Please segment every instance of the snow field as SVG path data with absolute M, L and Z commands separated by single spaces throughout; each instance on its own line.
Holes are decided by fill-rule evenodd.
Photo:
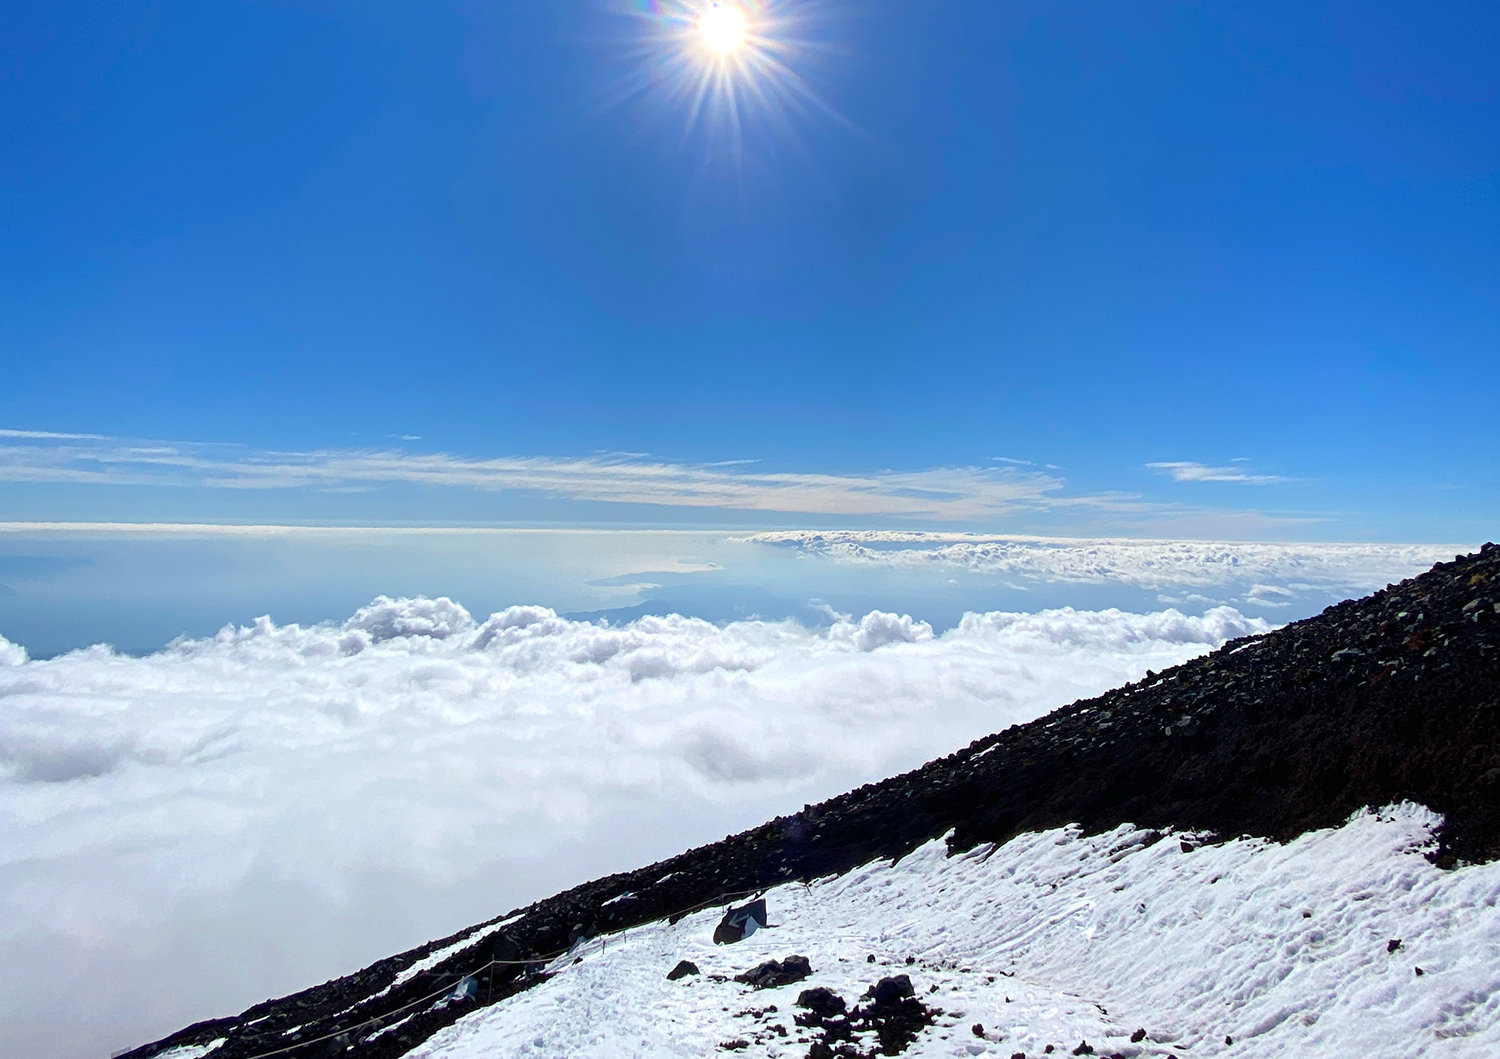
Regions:
M 748 1042 L 736 1056 L 805 1056 L 793 1003 L 801 989 L 826 985 L 850 1002 L 887 974 L 909 973 L 919 998 L 944 1012 L 905 1054 L 915 1057 L 963 1056 L 1068 1055 L 1085 1039 L 1101 1055 L 1291 1057 L 1403 1056 L 1491 1057 L 1500 1051 L 1500 863 L 1438 871 L 1423 856 L 1439 818 L 1418 805 L 1357 814 L 1340 828 L 1310 833 L 1284 845 L 1249 838 L 1184 851 L 1182 834 L 1157 840 L 1130 825 L 1087 838 L 1068 828 L 1032 834 L 949 858 L 940 840 L 895 863 L 879 861 L 844 876 L 775 888 L 767 894 L 772 927 L 730 947 L 710 943 L 718 909 L 600 939 L 578 962 L 532 990 L 460 1020 L 411 1053 L 424 1059 L 512 1056 L 705 1056 L 732 1040 Z M 795 985 L 758 991 L 726 979 L 764 961 L 797 953 L 809 957 L 815 974 Z M 681 959 L 693 960 L 704 974 L 669 983 L 665 973 Z

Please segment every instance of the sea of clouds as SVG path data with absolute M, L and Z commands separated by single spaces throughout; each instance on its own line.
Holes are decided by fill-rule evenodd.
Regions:
M 0 1054 L 100 1055 L 325 979 L 586 879 L 666 856 L 938 756 L 986 734 L 1269 627 L 1224 606 L 1202 614 L 1058 610 L 973 614 L 942 635 L 910 617 L 877 611 L 812 629 L 792 622 L 743 621 L 720 625 L 678 616 L 647 617 L 622 625 L 568 620 L 543 607 L 513 607 L 479 620 L 449 599 L 378 599 L 339 624 L 279 625 L 267 618 L 135 658 L 101 645 L 38 661 L 0 637 L 0 906 Z
M 798 530 L 760 533 L 741 538 L 748 543 L 789 548 L 804 557 L 880 569 L 936 570 L 951 569 L 1055 586 L 1069 584 L 1126 585 L 1156 592 L 1160 602 L 1197 604 L 1230 602 L 1257 608 L 1305 608 L 1309 599 L 1330 602 L 1361 595 L 1414 575 L 1469 548 L 1455 545 L 1323 542 L 1288 543 L 1014 536 L 912 531 Z

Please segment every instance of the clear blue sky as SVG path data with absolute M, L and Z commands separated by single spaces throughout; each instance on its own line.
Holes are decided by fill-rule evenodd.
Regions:
M 476 3 L 294 2 L 10 3 L 0 9 L 0 495 L 0 520 L 642 521 L 981 527 L 989 530 L 1452 540 L 1497 536 L 1500 438 L 1500 9 L 1492 3 L 1104 3 L 880 0 L 744 4 L 753 30 L 789 73 L 734 83 L 742 105 L 736 134 L 717 95 L 696 118 L 669 81 L 632 93 L 650 75 L 713 69 L 706 51 L 680 55 L 662 37 L 673 5 L 605 0 Z

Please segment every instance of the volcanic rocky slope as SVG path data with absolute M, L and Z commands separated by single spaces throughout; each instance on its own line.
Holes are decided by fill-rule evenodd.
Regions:
M 1500 857 L 1500 548 L 1488 543 L 1480 552 L 1264 636 L 1228 642 L 1214 653 L 974 743 L 948 757 L 643 869 L 588 882 L 512 914 L 514 921 L 398 983 L 400 971 L 473 933 L 461 932 L 303 992 L 254 1006 L 237 1017 L 204 1022 L 126 1054 L 131 1059 L 147 1059 L 171 1048 L 225 1038 L 214 1059 L 342 1054 L 369 1057 L 399 1056 L 476 1005 L 501 1000 L 538 980 L 528 961 L 564 952 L 575 939 L 646 923 L 792 879 L 838 873 L 880 857 L 896 858 L 947 832 L 952 852 L 1071 822 L 1095 832 L 1126 822 L 1230 837 L 1247 834 L 1285 840 L 1310 829 L 1337 825 L 1356 809 L 1410 799 L 1446 815 L 1434 859 L 1441 866 Z M 434 1009 L 431 994 L 471 973 L 477 978 L 477 998 Z

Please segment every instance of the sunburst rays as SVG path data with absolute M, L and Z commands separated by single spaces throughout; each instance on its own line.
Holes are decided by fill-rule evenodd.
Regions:
M 637 99 L 681 116 L 685 134 L 705 130 L 716 139 L 727 139 L 733 152 L 738 155 L 750 125 L 760 123 L 789 133 L 799 120 L 817 113 L 844 121 L 813 88 L 802 72 L 817 59 L 820 48 L 808 34 L 818 3 L 787 0 L 636 0 L 626 9 L 639 20 L 640 31 L 632 45 L 626 72 L 611 94 L 615 102 Z

